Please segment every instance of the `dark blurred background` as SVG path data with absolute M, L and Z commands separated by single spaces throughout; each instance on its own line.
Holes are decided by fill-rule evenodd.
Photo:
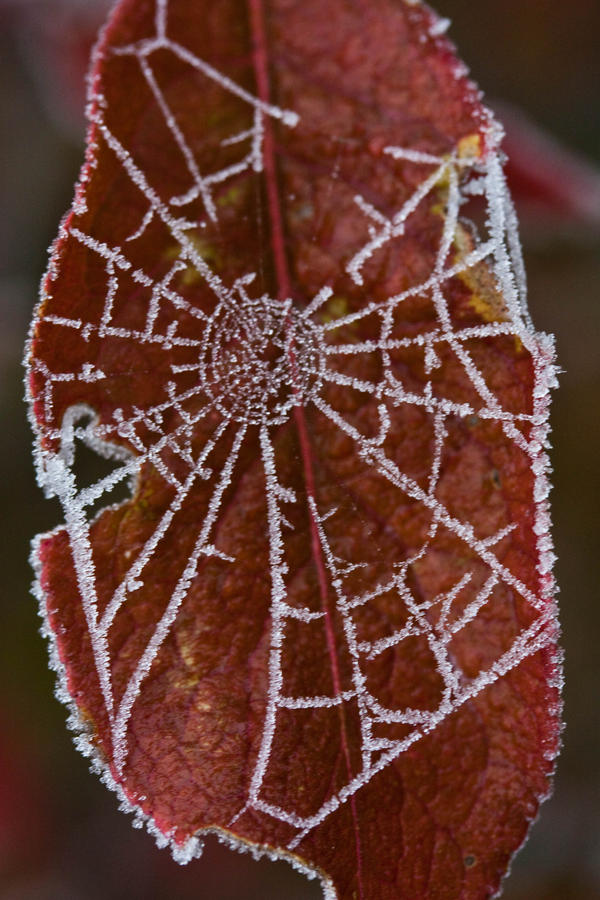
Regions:
M 65 728 L 65 711 L 52 696 L 53 686 L 30 585 L 29 544 L 31 537 L 61 521 L 58 507 L 44 500 L 34 481 L 22 385 L 22 348 L 46 260 L 46 248 L 55 236 L 59 219 L 69 206 L 83 151 L 82 79 L 88 47 L 107 0 L 0 0 L 0 209 L 0 549 L 2 564 L 0 611 L 0 900 L 276 900 L 319 900 L 322 891 L 283 863 L 256 862 L 208 841 L 204 858 L 182 869 L 144 833 L 132 829 L 129 817 L 118 812 L 116 799 L 89 772 Z M 504 887 L 504 900 L 600 900 L 600 707 L 598 690 L 600 611 L 598 576 L 600 420 L 600 182 L 591 168 L 600 161 L 600 0 L 437 0 L 438 11 L 452 20 L 450 34 L 481 87 L 506 118 L 511 148 L 520 162 L 512 176 L 520 212 L 530 289 L 530 306 L 536 328 L 557 334 L 559 361 L 564 371 L 553 407 L 554 512 L 566 676 L 564 748 L 558 763 L 555 789 Z M 590 168 L 551 147 L 524 123 L 515 108 L 590 162 Z

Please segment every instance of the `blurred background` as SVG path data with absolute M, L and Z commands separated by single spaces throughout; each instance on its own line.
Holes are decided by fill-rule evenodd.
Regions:
M 69 204 L 83 153 L 83 76 L 90 45 L 108 0 L 0 0 L 0 472 L 0 550 L 2 566 L 0 597 L 0 900 L 320 900 L 322 891 L 283 863 L 256 862 L 208 841 L 204 857 L 181 869 L 147 834 L 132 829 L 129 817 L 118 812 L 116 799 L 89 772 L 65 728 L 65 711 L 53 697 L 53 684 L 30 587 L 29 543 L 32 536 L 60 522 L 60 509 L 43 498 L 34 481 L 22 384 L 22 349 L 48 247 Z M 537 329 L 556 333 L 562 374 L 553 407 L 554 512 L 566 676 L 564 749 L 558 763 L 555 789 L 504 887 L 503 900 L 600 900 L 600 725 L 599 676 L 600 593 L 598 589 L 600 476 L 600 178 L 593 168 L 600 163 L 600 3 L 596 0 L 437 0 L 437 10 L 452 21 L 450 33 L 480 86 L 507 125 L 511 179 L 520 215 L 530 290 L 530 307 Z

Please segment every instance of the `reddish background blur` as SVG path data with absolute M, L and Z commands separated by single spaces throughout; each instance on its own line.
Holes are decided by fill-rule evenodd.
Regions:
M 0 900 L 275 900 L 319 900 L 322 891 L 283 863 L 255 862 L 208 841 L 204 858 L 182 869 L 144 833 L 132 830 L 129 818 L 118 812 L 116 800 L 88 771 L 87 763 L 74 749 L 64 725 L 65 711 L 52 697 L 53 677 L 49 674 L 34 601 L 29 592 L 31 573 L 27 560 L 30 537 L 60 522 L 59 507 L 44 500 L 34 482 L 22 388 L 21 356 L 28 322 L 46 261 L 45 248 L 55 236 L 59 219 L 70 203 L 83 148 L 83 95 L 79 85 L 87 47 L 104 0 L 0 0 L 0 109 L 1 113 L 0 322 L 0 549 L 3 575 L 0 605 Z M 558 765 L 555 795 L 546 805 L 528 843 L 515 862 L 503 894 L 504 900 L 595 900 L 600 897 L 600 704 L 598 700 L 600 609 L 597 574 L 599 519 L 600 399 L 600 202 L 589 180 L 589 213 L 558 220 L 549 207 L 537 206 L 521 191 L 524 245 L 530 285 L 530 306 L 537 328 L 557 334 L 559 359 L 564 371 L 554 402 L 555 531 L 566 666 L 564 749 Z M 488 97 L 514 103 L 574 150 L 600 161 L 600 53 L 600 3 L 596 0 L 437 0 L 438 11 L 452 20 L 451 35 Z M 556 185 L 566 180 L 557 172 Z

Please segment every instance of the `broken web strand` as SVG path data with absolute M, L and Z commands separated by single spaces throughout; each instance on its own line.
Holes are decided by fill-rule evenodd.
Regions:
M 388 711 L 366 692 L 359 659 L 378 650 L 357 645 L 351 613 L 370 599 L 343 596 L 343 575 L 327 541 L 327 514 L 320 515 L 313 491 L 306 496 L 329 578 L 335 589 L 352 658 L 355 689 L 332 697 L 286 698 L 281 692 L 281 652 L 284 642 L 282 623 L 288 615 L 302 618 L 304 613 L 286 605 L 285 549 L 280 502 L 292 502 L 291 494 L 279 483 L 271 434 L 274 424 L 260 425 L 260 441 L 267 495 L 273 604 L 280 621 L 273 631 L 268 715 L 248 803 L 300 829 L 288 848 L 293 849 L 321 822 L 409 746 L 438 725 L 451 712 L 553 639 L 547 604 L 553 589 L 549 575 L 552 559 L 548 528 L 545 446 L 547 441 L 547 392 L 554 384 L 553 350 L 547 338 L 532 333 L 524 300 L 524 284 L 513 212 L 505 190 L 498 154 L 490 150 L 484 162 L 437 158 L 406 148 L 387 148 L 390 155 L 435 168 L 392 221 L 361 199 L 355 202 L 372 222 L 369 241 L 348 266 L 349 274 L 360 284 L 362 265 L 390 240 L 401 240 L 406 220 L 444 177 L 450 181 L 445 225 L 435 269 L 426 283 L 326 325 L 316 315 L 333 292 L 325 285 L 300 315 L 313 326 L 319 348 L 318 365 L 309 364 L 310 383 L 317 384 L 316 376 L 374 394 L 380 401 L 380 434 L 374 439 L 366 438 L 320 397 L 317 389 L 297 401 L 316 406 L 336 427 L 352 437 L 362 458 L 398 489 L 433 511 L 429 542 L 443 526 L 466 542 L 492 570 L 492 575 L 458 621 L 443 624 L 447 635 L 456 633 L 481 611 L 499 581 L 511 586 L 542 614 L 517 639 L 512 649 L 461 693 L 451 672 L 446 678 L 445 703 L 402 742 L 370 742 L 371 722 L 409 721 L 410 711 Z M 296 124 L 295 113 L 280 110 L 250 96 L 224 76 L 167 38 L 167 2 L 158 2 L 155 38 L 113 52 L 134 54 L 185 160 L 194 185 L 189 194 L 162 202 L 128 152 L 104 123 L 101 102 L 94 115 L 100 134 L 149 203 L 147 211 L 130 241 L 141 235 L 157 215 L 182 247 L 182 260 L 193 265 L 217 296 L 220 311 L 240 298 L 260 331 L 251 301 L 236 288 L 228 289 L 195 249 L 187 234 L 195 226 L 174 210 L 199 195 L 210 219 L 214 210 L 209 186 L 247 168 L 263 171 L 265 120 L 270 115 L 288 125 Z M 84 508 L 113 483 L 112 477 L 78 496 L 68 465 L 56 465 L 57 456 L 42 450 L 38 456 L 41 480 L 62 499 L 104 700 L 112 719 L 117 771 L 122 771 L 126 758 L 126 728 L 143 680 L 168 633 L 195 572 L 197 559 L 210 548 L 208 535 L 219 514 L 220 499 L 232 477 L 245 432 L 242 424 L 201 528 L 195 551 L 128 685 L 115 717 L 106 640 L 112 620 L 147 564 L 214 447 L 234 418 L 248 417 L 251 411 L 240 406 L 217 429 L 187 480 L 179 483 L 160 459 L 160 449 L 174 439 L 165 433 L 149 451 L 136 437 L 136 422 L 150 422 L 161 410 L 142 411 L 119 423 L 121 436 L 129 435 L 142 461 L 150 461 L 177 490 L 176 497 L 98 623 L 93 565 Z M 528 453 L 534 468 L 540 572 L 546 580 L 541 601 L 500 564 L 491 549 L 504 533 L 478 541 L 471 526 L 452 518 L 435 496 L 448 416 L 474 414 L 500 422 L 508 437 Z M 263 802 L 258 793 L 268 765 L 278 705 L 290 709 L 342 704 L 357 698 L 361 711 L 363 770 L 313 816 L 305 818 Z M 430 387 L 421 396 L 408 393 L 384 364 L 387 376 L 379 385 L 353 379 L 347 381 L 328 364 L 327 355 L 381 351 L 384 361 L 386 352 L 406 343 L 391 340 L 391 314 L 405 298 L 431 290 L 440 326 L 434 335 L 414 338 L 428 353 L 428 365 L 435 366 L 435 341 L 449 343 L 484 403 L 480 409 L 435 398 Z M 170 51 L 253 106 L 254 128 L 231 137 L 226 143 L 252 142 L 252 149 L 234 171 L 230 166 L 214 176 L 202 176 L 160 89 L 148 59 L 158 47 Z M 536 379 L 533 416 L 514 416 L 502 409 L 461 344 L 470 337 L 492 338 L 501 334 L 517 334 L 533 357 Z M 444 281 L 491 257 L 512 321 L 453 332 L 442 290 Z M 382 448 L 389 425 L 389 409 L 397 401 L 424 406 L 435 420 L 435 447 L 428 491 L 423 491 L 388 460 Z M 459 169 L 481 168 L 490 219 L 490 238 L 457 263 L 446 262 L 458 220 Z M 177 309 L 194 310 L 169 287 L 177 266 L 158 285 L 138 271 L 135 276 L 153 290 L 145 331 L 122 336 L 141 341 L 166 340 L 177 346 L 176 328 L 165 337 L 152 334 L 159 303 L 166 299 Z M 111 249 L 73 228 L 70 234 L 106 260 L 107 301 L 100 329 L 110 335 L 111 305 L 118 285 L 118 273 L 132 268 L 120 248 Z M 348 348 L 331 341 L 330 331 L 378 310 L 382 324 L 380 341 Z M 430 629 L 443 669 L 444 640 L 434 636 L 404 582 L 406 563 L 392 582 L 412 610 L 415 628 Z M 52 409 L 52 383 L 77 377 L 84 381 L 106 377 L 89 367 L 78 375 L 45 372 L 48 386 L 46 405 Z M 447 618 L 453 600 L 462 587 L 460 583 L 439 601 Z M 93 323 L 58 321 L 54 324 L 90 332 Z M 186 397 L 172 391 L 169 403 L 183 412 Z M 528 442 L 515 424 L 522 420 L 534 425 Z M 110 446 L 111 430 L 99 425 L 97 429 Z M 370 764 L 373 750 L 385 750 L 374 765 Z M 211 319 L 197 309 L 197 317 L 208 326 Z M 187 420 L 181 430 L 193 429 L 194 419 Z M 266 299 L 274 308 L 282 301 Z M 371 598 L 384 588 L 375 586 Z M 136 472 L 133 461 L 126 473 Z

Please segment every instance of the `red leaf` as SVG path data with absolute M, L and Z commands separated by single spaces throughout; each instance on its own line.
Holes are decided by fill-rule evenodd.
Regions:
M 40 483 L 63 502 L 66 524 L 37 542 L 39 592 L 65 700 L 75 713 L 81 742 L 107 781 L 181 860 L 198 853 L 203 832 L 284 856 L 322 878 L 328 898 L 482 898 L 492 895 L 546 793 L 558 740 L 559 680 L 546 476 L 548 392 L 554 381 L 552 341 L 529 323 L 515 221 L 499 165 L 498 130 L 442 34 L 444 26 L 420 2 L 290 3 L 284 0 L 191 4 L 185 0 L 122 0 L 109 21 L 93 70 L 88 156 L 73 205 L 55 247 L 28 349 L 29 381 Z M 113 460 L 113 473 L 85 488 L 77 459 L 81 443 Z M 130 479 L 132 497 L 93 516 L 96 502 Z

